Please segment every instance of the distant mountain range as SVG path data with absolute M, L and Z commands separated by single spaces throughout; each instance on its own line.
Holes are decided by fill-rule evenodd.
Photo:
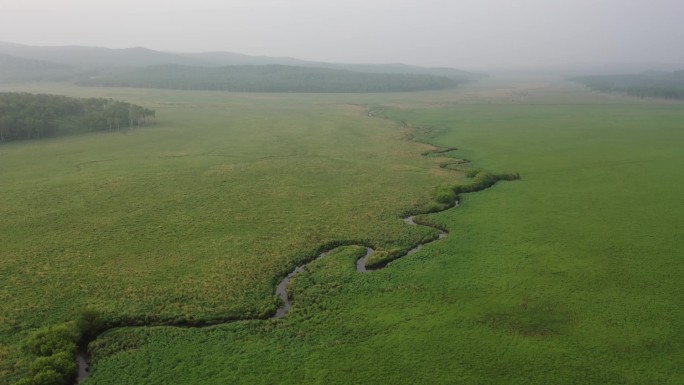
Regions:
M 240 65 L 216 67 L 184 66 L 171 64 L 145 67 L 107 76 L 93 78 L 76 83 L 85 86 L 126 87 L 190 90 L 208 90 L 242 92 L 293 92 L 338 93 L 393 92 L 404 92 L 453 88 L 459 85 L 457 81 L 448 77 L 423 74 L 358 72 L 338 69 L 281 65 Z
M 90 78 L 116 75 L 130 71 L 152 66 L 173 65 L 196 67 L 253 66 L 279 65 L 296 67 L 317 68 L 379 74 L 399 74 L 428 75 L 445 77 L 458 82 L 472 81 L 486 76 L 452 68 L 429 68 L 396 63 L 390 64 L 351 64 L 314 62 L 285 57 L 252 56 L 227 52 L 185 53 L 162 52 L 140 47 L 119 49 L 79 46 L 32 46 L 12 43 L 0 42 L 0 81 L 30 80 L 33 73 L 37 80 L 60 80 L 70 75 L 73 80 L 81 81 Z M 17 68 L 22 67 L 26 70 L 17 72 Z
M 45 80 L 49 81 L 70 79 L 73 75 L 73 69 L 69 66 L 38 60 L 26 59 L 0 53 L 0 80 L 6 79 L 18 81 L 31 80 L 36 81 Z
M 140 67 L 164 64 L 199 65 L 204 65 L 201 60 L 186 57 L 179 55 L 155 51 L 140 47 L 121 49 L 112 49 L 96 47 L 74 46 L 32 46 L 10 43 L 0 42 L 0 53 L 26 59 L 37 60 L 59 64 L 81 69 L 108 69 L 126 67 Z

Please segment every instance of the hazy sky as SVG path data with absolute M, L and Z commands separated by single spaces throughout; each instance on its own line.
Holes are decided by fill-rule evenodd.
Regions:
M 305 0 L 0 0 L 0 40 L 37 45 L 89 45 L 116 48 L 142 46 L 159 50 L 197 52 L 221 50 L 255 55 L 288 56 L 313 60 L 343 62 L 400 62 L 423 65 L 472 68 L 485 67 L 555 65 L 565 63 L 602 62 L 655 62 L 684 63 L 684 0 Z

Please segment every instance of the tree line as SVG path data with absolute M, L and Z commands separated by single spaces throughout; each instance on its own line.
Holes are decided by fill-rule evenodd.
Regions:
M 214 90 L 240 92 L 301 92 L 326 93 L 397 92 L 444 89 L 457 87 L 458 81 L 447 77 L 423 74 L 381 73 L 366 73 L 335 69 L 277 65 L 249 66 L 228 66 L 217 68 L 211 68 L 176 65 L 162 65 L 138 69 L 105 77 L 94 78 L 80 82 L 79 85 L 90 86 L 102 86 L 177 89 L 184 90 Z
M 82 99 L 56 95 L 21 93 L 0 93 L 0 142 L 27 139 L 25 140 L 84 132 L 109 130 L 114 131 L 147 124 L 155 119 L 155 111 L 133 104 L 112 99 L 96 98 Z
M 650 71 L 639 74 L 612 75 L 576 77 L 571 79 L 598 91 L 609 92 L 616 92 L 625 93 L 633 96 L 674 99 L 684 100 L 684 71 L 668 72 Z

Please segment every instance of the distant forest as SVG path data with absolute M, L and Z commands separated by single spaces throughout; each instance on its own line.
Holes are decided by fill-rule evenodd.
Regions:
M 246 66 L 227 66 L 216 68 L 176 65 L 161 65 L 138 69 L 110 76 L 90 79 L 78 83 L 85 86 L 113 86 L 191 90 L 213 90 L 243 92 L 301 92 L 324 93 L 330 92 L 353 93 L 376 92 L 397 92 L 444 89 L 456 87 L 458 82 L 453 79 L 441 76 L 421 74 L 367 73 L 333 69 L 300 67 L 280 65 Z
M 25 139 L 31 139 L 91 131 L 116 130 L 143 125 L 155 118 L 155 111 L 136 105 L 110 99 L 100 99 L 96 98 L 80 99 L 56 95 L 20 93 L 0 93 L 0 142 Z
M 650 71 L 639 74 L 615 75 L 590 76 L 571 78 L 573 80 L 583 84 L 597 91 L 616 92 L 620 92 L 639 97 L 648 97 L 676 99 L 684 100 L 684 71 L 669 72 L 653 71 Z

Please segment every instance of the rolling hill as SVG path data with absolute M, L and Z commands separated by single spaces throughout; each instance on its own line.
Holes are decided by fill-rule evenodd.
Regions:
M 75 46 L 32 46 L 0 42 L 0 53 L 27 59 L 38 60 L 80 68 L 96 68 L 107 69 L 123 67 L 140 67 L 163 64 L 200 65 L 206 63 L 179 55 L 161 52 L 139 47 L 120 49 L 114 49 L 97 47 Z
M 104 86 L 193 90 L 213 90 L 243 92 L 311 92 L 318 93 L 397 92 L 429 90 L 453 88 L 459 85 L 457 81 L 448 77 L 420 74 L 364 73 L 343 70 L 308 67 L 279 65 L 243 66 L 227 66 L 214 68 L 174 65 L 164 65 L 147 67 L 109 76 L 90 79 L 77 83 L 84 86 Z
M 32 80 L 42 80 L 51 81 L 68 79 L 73 75 L 74 69 L 68 66 L 39 60 L 21 58 L 5 54 L 0 54 L 0 82 L 6 82 Z
M 403 74 L 415 74 L 444 76 L 460 82 L 474 80 L 484 77 L 484 75 L 451 68 L 428 68 L 397 63 L 387 64 L 349 64 L 308 61 L 287 57 L 253 56 L 228 52 L 184 53 L 176 53 L 162 52 L 140 47 L 120 49 L 78 46 L 32 46 L 12 43 L 0 42 L 0 54 L 10 55 L 19 58 L 44 61 L 68 66 L 92 72 L 96 70 L 108 74 L 136 68 L 163 65 L 176 65 L 200 67 L 213 67 L 259 65 L 277 65 L 332 69 L 368 73 Z

